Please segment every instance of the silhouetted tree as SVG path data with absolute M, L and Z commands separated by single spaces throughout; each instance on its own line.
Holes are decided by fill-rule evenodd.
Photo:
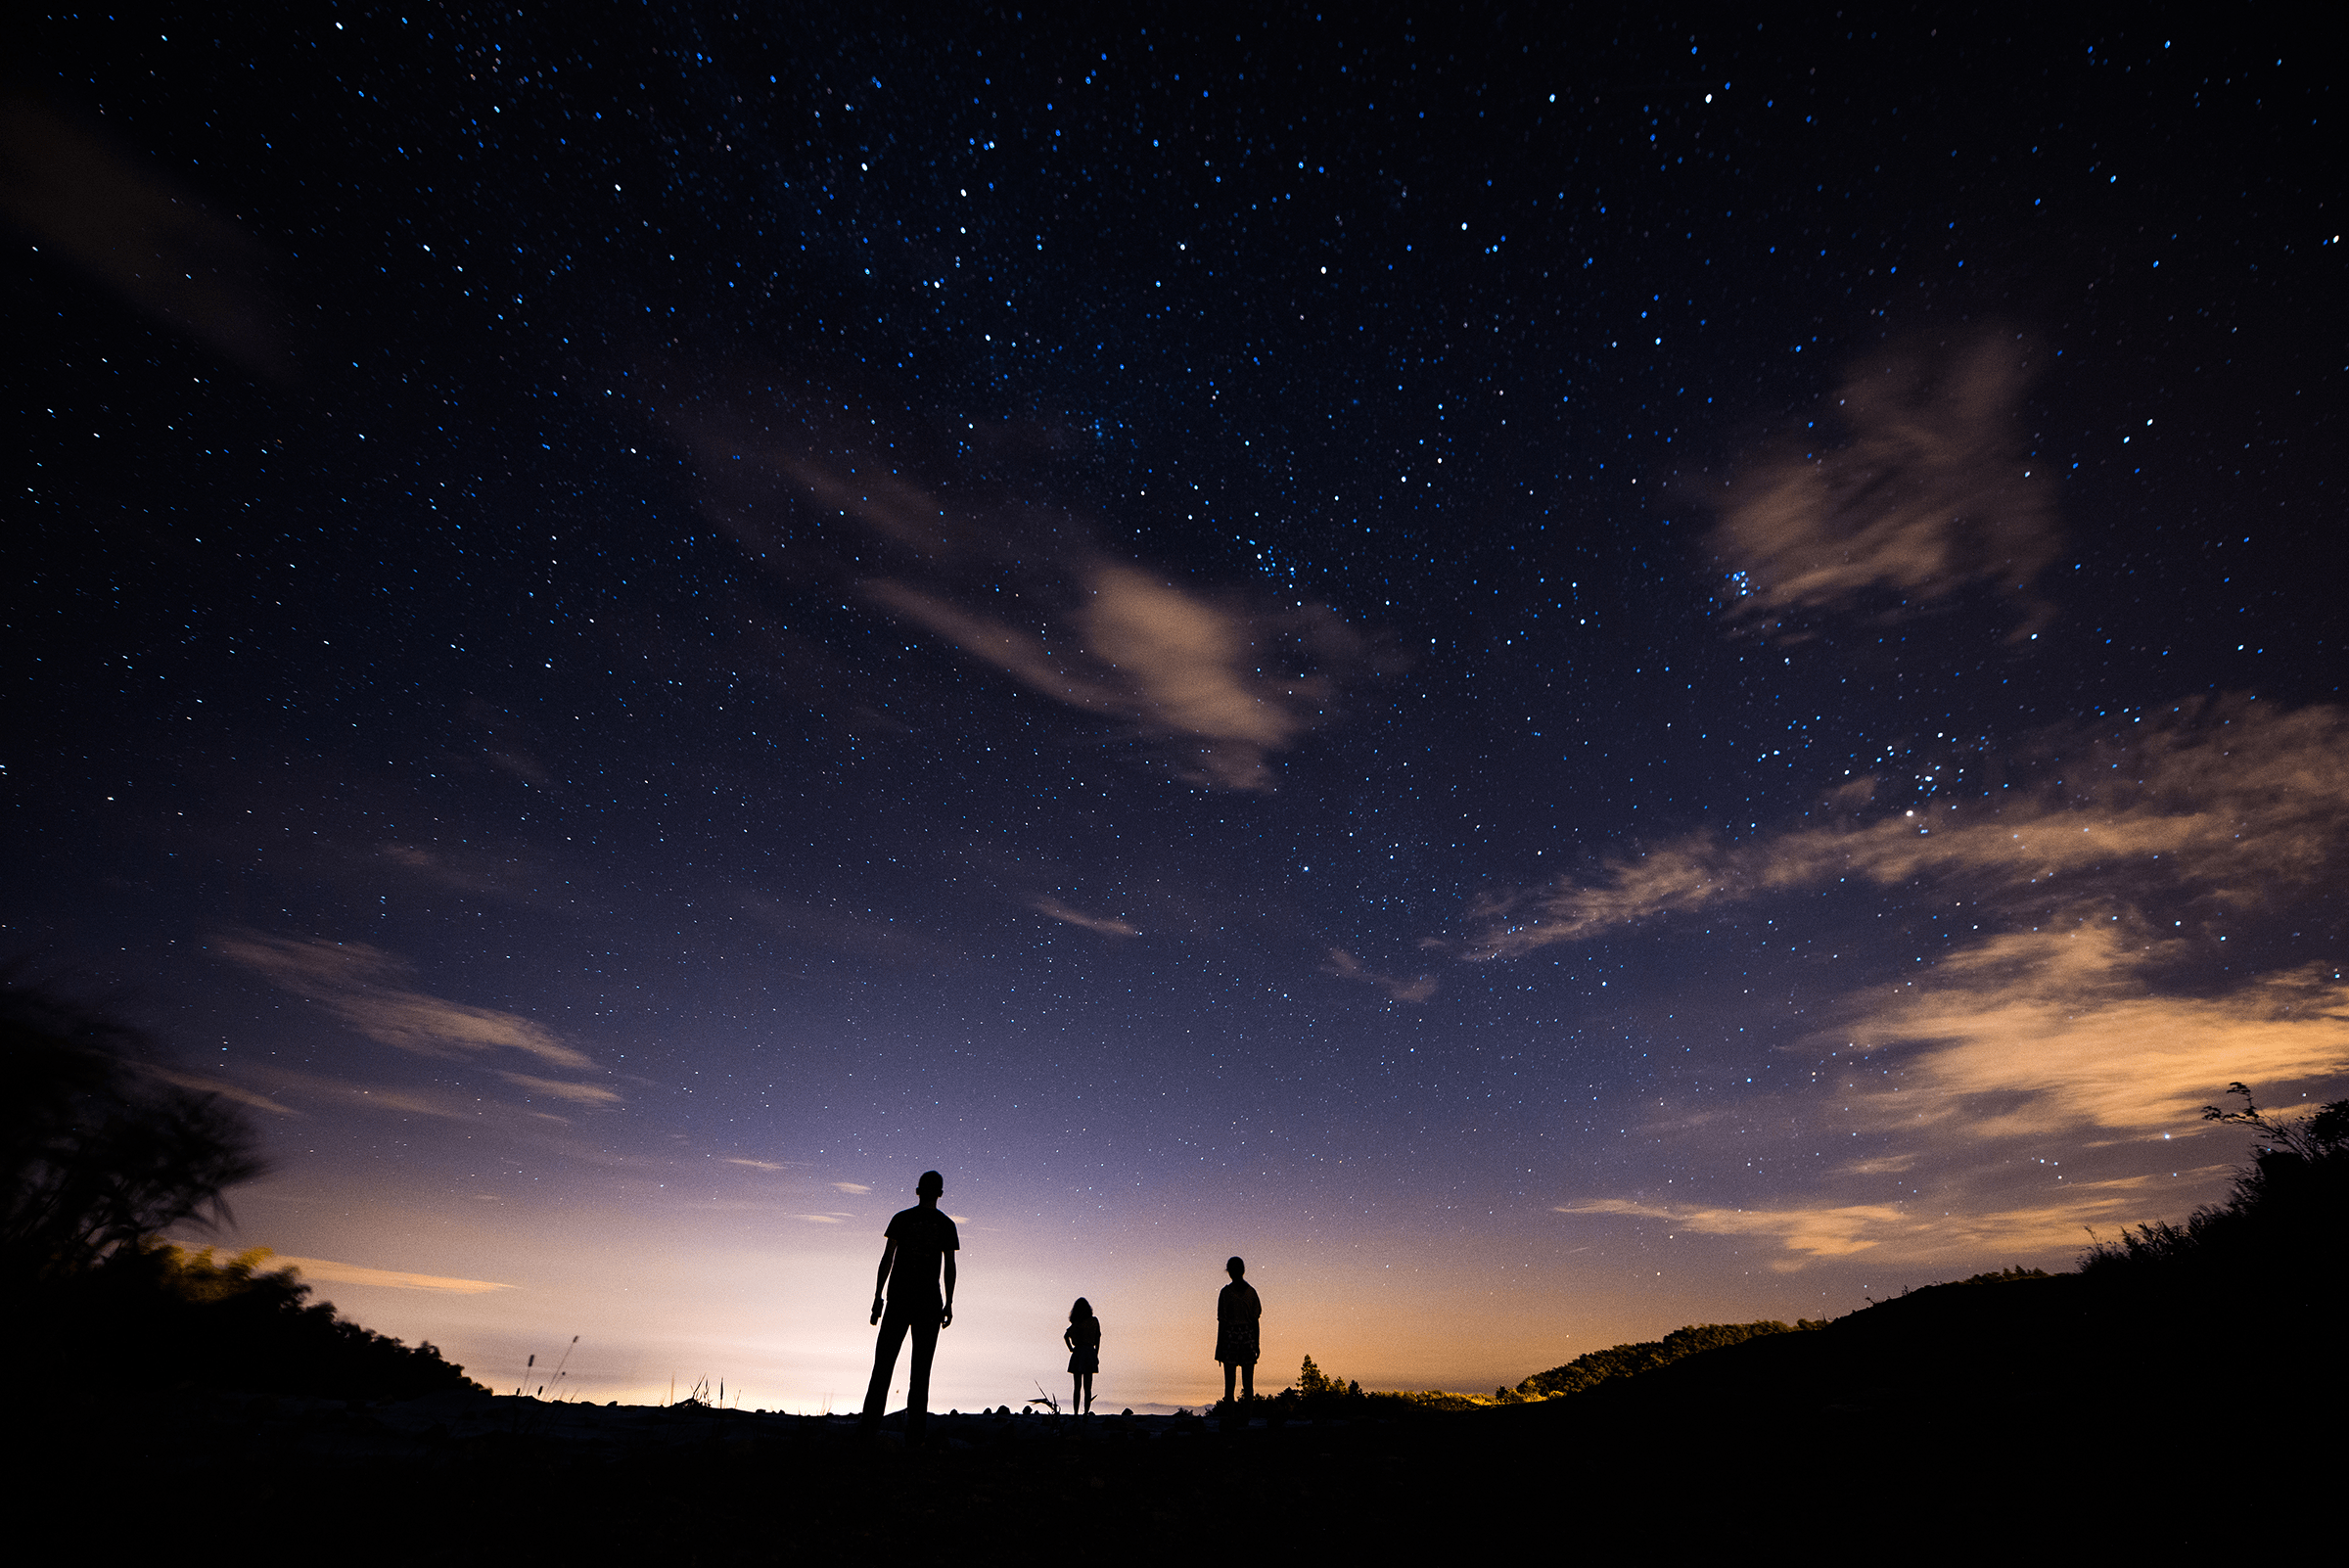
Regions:
M 1352 1383 L 1327 1376 L 1309 1354 L 1304 1359 L 1296 1383 L 1275 1396 L 1265 1414 L 1275 1423 L 1292 1418 L 1313 1419 L 1359 1415 L 1365 1398 L 1358 1381 Z
M 161 1076 L 152 1041 L 126 1025 L 28 987 L 0 984 L 0 1072 L 7 1082 L 0 1107 L 0 1268 L 17 1276 L 46 1277 L 84 1269 L 110 1254 L 177 1223 L 226 1219 L 225 1190 L 264 1171 L 246 1116 L 216 1096 L 193 1091 Z
M 1345 1385 L 1329 1378 L 1319 1368 L 1309 1353 L 1304 1359 L 1296 1387 L 1300 1394 L 1309 1397 L 1323 1395 L 1344 1394 Z

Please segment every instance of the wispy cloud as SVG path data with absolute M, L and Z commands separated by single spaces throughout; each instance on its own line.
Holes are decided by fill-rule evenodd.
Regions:
M 737 1157 L 725 1157 L 722 1162 L 768 1172 L 778 1172 L 787 1168 L 781 1163 Z
M 1379 973 L 1365 967 L 1347 950 L 1332 947 L 1322 972 L 1372 986 L 1386 993 L 1393 1000 L 1415 1003 L 1426 1001 L 1438 990 L 1438 981 L 1431 975 L 1421 975 L 1407 980 Z
M 2349 1073 L 2349 991 L 2330 964 L 2267 975 L 2216 994 L 2161 995 L 2150 985 L 2183 939 L 2160 940 L 2136 922 L 2102 918 L 2056 930 L 2004 935 L 1940 962 L 1930 986 L 1867 1006 L 1846 1030 L 1860 1047 L 1906 1046 L 1897 1089 L 1864 1087 L 1849 1103 L 1866 1121 L 1928 1131 L 1954 1125 L 1969 1142 L 2072 1130 L 2145 1133 L 2189 1124 L 2226 1083 L 2240 1080 L 2276 1086 Z
M 876 603 L 1068 706 L 1121 719 L 1145 736 L 1176 745 L 1186 776 L 1223 789 L 1262 791 L 1274 787 L 1269 760 L 1322 720 L 1338 691 L 1340 674 L 1366 659 L 1366 643 L 1329 610 L 1246 606 L 1175 585 L 1128 565 L 1096 559 L 1077 566 L 1073 592 L 1057 617 L 1024 625 L 966 608 L 944 593 L 900 581 L 877 580 L 865 586 Z
M 1057 920 L 1114 937 L 1131 937 L 1139 935 L 1139 929 L 1125 921 L 1111 917 L 1090 915 L 1049 897 L 1034 899 L 1032 907 Z
M 2214 1168 L 2174 1169 L 2168 1132 L 2198 1130 L 2198 1112 L 2234 1079 L 2257 1083 L 2281 1101 L 2293 1086 L 2336 1083 L 2349 1071 L 2349 989 L 2332 965 L 2312 965 L 2191 995 L 2160 995 L 2152 982 L 2189 942 L 2102 914 L 2052 929 L 2000 936 L 1940 962 L 1927 983 L 1851 1001 L 1844 1028 L 1808 1043 L 1835 1043 L 1850 1075 L 1819 1085 L 1831 1104 L 1812 1108 L 1907 1147 L 1837 1166 L 1824 1192 L 1734 1207 L 1607 1197 L 1562 1206 L 1560 1212 L 1661 1220 L 1687 1233 L 1756 1237 L 1778 1247 L 1780 1269 L 1867 1252 L 1892 1262 L 2025 1256 L 2080 1244 L 2087 1227 L 2141 1222 L 2174 1203 L 2178 1176 L 2206 1180 Z M 2081 1156 L 2100 1148 L 2159 1148 L 2161 1171 L 2067 1181 L 2042 1201 L 2014 1204 L 2014 1174 L 2035 1164 L 2051 1181 L 2063 1173 L 2013 1157 L 2018 1146 L 2071 1150 L 2062 1164 L 2088 1173 Z M 1853 1202 L 1833 1189 L 1881 1188 L 1887 1181 L 1901 1196 L 1894 1202 Z
M 258 1070 L 264 1074 L 273 1096 L 314 1108 L 324 1104 L 343 1110 L 361 1110 L 463 1123 L 476 1128 L 502 1122 L 510 1125 L 515 1117 L 527 1114 L 534 1118 L 543 1113 L 525 1113 L 518 1107 L 487 1100 L 461 1087 L 397 1088 L 271 1065 Z
M 517 900 L 529 898 L 532 884 L 544 871 L 518 856 L 469 849 L 453 852 L 444 847 L 392 842 L 381 845 L 377 852 L 381 859 L 438 885 L 459 891 Z
M 881 434 L 889 415 L 849 393 L 761 408 L 706 394 L 706 375 L 669 364 L 646 378 L 661 420 L 698 454 L 712 517 L 771 572 L 849 592 L 1066 707 L 1106 719 L 1149 743 L 1189 780 L 1220 790 L 1267 791 L 1275 786 L 1274 759 L 1328 721 L 1347 679 L 1381 663 L 1370 639 L 1332 610 L 1252 590 L 1215 590 L 1174 580 L 1107 548 L 1098 530 L 1065 509 L 981 492 L 985 482 L 963 474 L 952 490 L 910 472 L 907 433 Z M 968 457 L 971 425 L 954 428 L 950 465 Z M 1039 433 L 1041 448 L 1063 444 L 1059 433 Z
M 844 1214 L 800 1214 L 789 1217 L 806 1222 L 828 1224 L 840 1223 L 853 1216 Z
M 253 931 L 215 936 L 211 945 L 218 953 L 258 973 L 290 992 L 320 1005 L 366 1038 L 427 1056 L 459 1057 L 506 1049 L 521 1051 L 552 1067 L 579 1071 L 597 1065 L 542 1026 L 517 1014 L 469 1006 L 407 988 L 410 967 L 395 955 L 365 944 L 272 936 Z
M 1640 854 L 1609 860 L 1596 878 L 1563 880 L 1538 890 L 1490 893 L 1471 909 L 1470 957 L 1507 957 L 1559 942 L 1576 942 L 1665 913 L 1684 913 L 1846 879 L 1899 887 L 1926 878 L 1962 878 L 1976 894 L 2078 895 L 2105 887 L 2169 887 L 2227 905 L 2246 905 L 2322 877 L 2349 836 L 2349 718 L 2331 706 L 2286 711 L 2266 704 L 2190 702 L 2116 735 L 2050 737 L 2037 769 L 2053 776 L 2002 791 L 1998 799 L 1951 802 L 1867 819 L 1798 827 L 1736 845 L 1709 832 L 1686 835 Z
M 748 892 L 738 895 L 738 904 L 747 915 L 795 941 L 857 958 L 897 966 L 946 967 L 962 961 L 962 952 L 915 924 L 913 920 L 875 910 L 788 903 Z
M 598 1106 L 618 1104 L 622 1098 L 618 1092 L 604 1085 L 560 1082 L 499 1069 L 499 1077 L 533 1093 L 547 1095 L 579 1105 Z
M 1922 1230 L 1924 1224 L 1893 1206 L 1877 1205 L 1753 1210 L 1657 1204 L 1630 1199 L 1601 1199 L 1555 1208 L 1560 1214 L 1625 1216 L 1664 1221 L 1696 1233 L 1767 1236 L 1807 1259 L 1841 1257 L 1878 1245 L 1885 1235 Z
M 837 1190 L 853 1195 L 869 1194 L 873 1189 L 870 1185 L 850 1181 L 836 1181 L 831 1183 Z
M 1914 608 L 1978 583 L 2019 596 L 2053 556 L 2058 540 L 2051 472 L 2029 458 L 2017 414 L 2031 354 L 2023 340 L 2004 334 L 1956 347 L 1899 353 L 1851 374 L 1822 426 L 1840 426 L 1840 441 L 1822 428 L 1774 443 L 1729 481 L 1710 542 L 1725 575 L 1724 601 L 1729 618 L 1779 631 L 1808 616 L 1899 605 Z
M 1734 1208 L 1656 1203 L 1642 1200 L 1603 1199 L 1556 1207 L 1557 1213 L 1573 1216 L 1631 1217 L 1662 1222 L 1690 1234 L 1742 1237 L 1774 1244 L 1781 1253 L 1769 1266 L 1780 1273 L 1863 1254 L 1888 1265 L 1958 1258 L 1995 1259 L 2044 1255 L 2048 1250 L 2080 1246 L 2091 1226 L 2127 1224 L 2142 1211 L 2140 1192 L 2149 1177 L 2087 1183 L 2044 1204 L 1973 1213 L 1944 1212 L 1938 1201 L 1907 1204 L 1787 1203 L 1773 1207 Z
M 2080 1243 L 2087 1225 L 2121 1226 L 2166 1214 L 2210 1174 L 2173 1166 L 2202 1108 L 2237 1079 L 2278 1099 L 2329 1089 L 2349 1074 L 2349 991 L 2332 962 L 2247 971 L 2216 940 L 2240 914 L 2317 898 L 2335 880 L 2349 837 L 2349 723 L 2339 708 L 2195 702 L 2096 735 L 2045 735 L 1995 794 L 1911 810 L 1869 806 L 1865 787 L 1827 799 L 1804 823 L 1740 844 L 1697 833 L 1538 891 L 1496 897 L 1480 911 L 1471 956 L 1500 958 L 1679 913 L 1715 919 L 1736 905 L 1854 882 L 1941 904 L 1959 892 L 1980 929 L 1928 967 L 1807 1004 L 1816 1029 L 1799 1046 L 1822 1066 L 1818 1085 L 1787 1105 L 1799 1119 L 1828 1118 L 1874 1147 L 1827 1171 L 1820 1189 L 1730 1206 L 1601 1196 L 1572 1210 L 1667 1221 L 1682 1233 L 1753 1237 L 1774 1249 L 1782 1268 L 1860 1255 L 1903 1263 L 2035 1256 Z
M 519 1288 L 509 1284 L 376 1268 L 326 1260 L 273 1255 L 264 1266 L 269 1268 L 290 1268 L 298 1269 L 304 1280 L 313 1283 L 353 1284 L 454 1294 L 482 1294 Z
M 33 234 L 45 250 L 69 258 L 151 313 L 200 337 L 253 370 L 283 378 L 292 374 L 286 312 L 262 279 L 273 258 L 264 246 L 233 221 L 207 210 L 193 193 L 174 187 L 141 164 L 26 101 L 0 96 L 0 208 Z
M 202 1093 L 212 1093 L 253 1108 L 279 1115 L 299 1116 L 302 1113 L 268 1096 L 220 1080 L 155 1066 L 150 1069 L 156 1076 L 180 1086 Z

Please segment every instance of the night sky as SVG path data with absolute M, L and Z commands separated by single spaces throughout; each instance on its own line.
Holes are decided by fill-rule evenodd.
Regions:
M 1193 12 L 645 6 L 289 7 L 20 22 L 0 111 L 10 378 L 1 955 L 167 1040 L 177 1077 L 251 1106 L 274 1164 L 221 1240 L 275 1248 L 362 1322 L 435 1344 L 504 1391 L 577 1343 L 562 1389 L 654 1399 L 709 1376 L 751 1407 L 852 1406 L 871 1357 L 864 1309 L 886 1219 L 935 1166 L 966 1249 L 934 1398 L 943 1409 L 1058 1390 L 1070 1300 L 1099 1311 L 1105 1408 L 1212 1398 L 1215 1294 L 1235 1252 L 1263 1294 L 1267 1385 L 1306 1356 L 1364 1386 L 1483 1388 L 1688 1321 L 1836 1315 L 1904 1288 L 2011 1265 L 2066 1268 L 2089 1237 L 2211 1202 L 2243 1149 L 2196 1114 L 2238 1078 L 2285 1109 L 2349 1085 L 2341 873 L 2349 839 L 2338 539 L 2345 329 L 2332 76 L 2269 7 L 2095 33 L 1858 11 L 1810 23 L 1313 18 L 1202 25 Z

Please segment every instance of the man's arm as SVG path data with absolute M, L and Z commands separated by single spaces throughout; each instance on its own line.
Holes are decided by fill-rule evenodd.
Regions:
M 944 1254 L 943 1271 L 944 1293 L 944 1308 L 941 1323 L 941 1328 L 950 1325 L 952 1319 L 953 1300 L 956 1282 L 956 1270 L 955 1254 L 952 1250 Z
M 875 1294 L 872 1305 L 870 1322 L 877 1324 L 883 1313 L 884 1303 L 883 1292 L 893 1268 L 898 1245 L 895 1238 L 890 1238 L 885 1243 L 876 1277 Z

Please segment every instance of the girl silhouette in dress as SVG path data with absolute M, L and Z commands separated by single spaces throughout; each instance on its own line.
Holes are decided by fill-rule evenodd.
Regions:
M 1072 1413 L 1089 1415 L 1092 1397 L 1092 1379 L 1098 1368 L 1098 1352 L 1102 1327 L 1085 1298 L 1078 1298 L 1070 1312 L 1070 1325 L 1064 1334 L 1064 1341 L 1071 1353 L 1068 1369 L 1073 1376 Z

